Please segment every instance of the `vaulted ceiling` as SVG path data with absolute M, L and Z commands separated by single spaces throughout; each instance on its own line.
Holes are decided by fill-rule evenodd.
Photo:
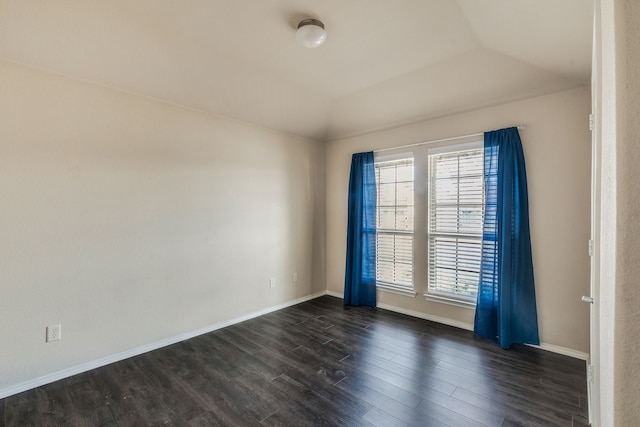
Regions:
M 271 128 L 323 140 L 338 138 L 589 84 L 591 63 L 592 1 L 586 0 L 167 0 L 0 0 L 0 58 Z M 323 20 L 328 34 L 327 42 L 317 49 L 306 49 L 296 44 L 295 31 L 298 21 L 311 17 Z

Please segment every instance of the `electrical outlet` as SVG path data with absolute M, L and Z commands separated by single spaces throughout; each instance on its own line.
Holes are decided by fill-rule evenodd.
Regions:
M 275 288 L 276 284 L 276 280 L 275 278 L 271 278 L 270 281 L 270 288 Z
M 52 325 L 47 327 L 46 330 L 46 342 L 56 341 L 61 339 L 61 324 L 56 324 L 58 325 Z
M 292 281 L 295 283 L 297 283 L 298 279 L 298 274 L 294 272 L 292 276 Z

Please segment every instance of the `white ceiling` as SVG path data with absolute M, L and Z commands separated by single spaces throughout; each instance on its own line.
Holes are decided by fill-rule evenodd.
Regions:
M 589 84 L 591 58 L 592 0 L 159 0 L 0 0 L 0 58 L 25 64 L 284 131 L 324 140 L 337 138 Z M 324 21 L 328 34 L 327 42 L 318 49 L 306 49 L 296 44 L 295 29 L 298 21 L 311 16 Z

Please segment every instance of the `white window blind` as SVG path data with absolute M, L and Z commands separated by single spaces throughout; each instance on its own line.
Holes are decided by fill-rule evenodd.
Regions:
M 428 294 L 468 302 L 475 302 L 478 288 L 480 265 L 483 218 L 483 151 L 481 147 L 461 150 L 452 145 L 451 151 L 443 152 L 440 148 L 437 153 L 429 155 L 429 188 L 428 253 L 429 260 L 428 277 Z
M 412 157 L 393 160 L 376 162 L 375 167 L 377 191 L 377 198 L 376 213 L 377 217 L 376 232 L 376 282 L 380 286 L 403 291 L 414 291 L 413 280 L 414 214 L 414 162 Z

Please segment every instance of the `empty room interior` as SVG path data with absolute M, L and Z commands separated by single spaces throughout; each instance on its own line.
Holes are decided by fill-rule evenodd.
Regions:
M 92 425 L 629 426 L 640 426 L 640 204 L 637 200 L 640 165 L 640 3 L 635 0 L 238 0 L 156 1 L 0 0 L 0 425 Z

